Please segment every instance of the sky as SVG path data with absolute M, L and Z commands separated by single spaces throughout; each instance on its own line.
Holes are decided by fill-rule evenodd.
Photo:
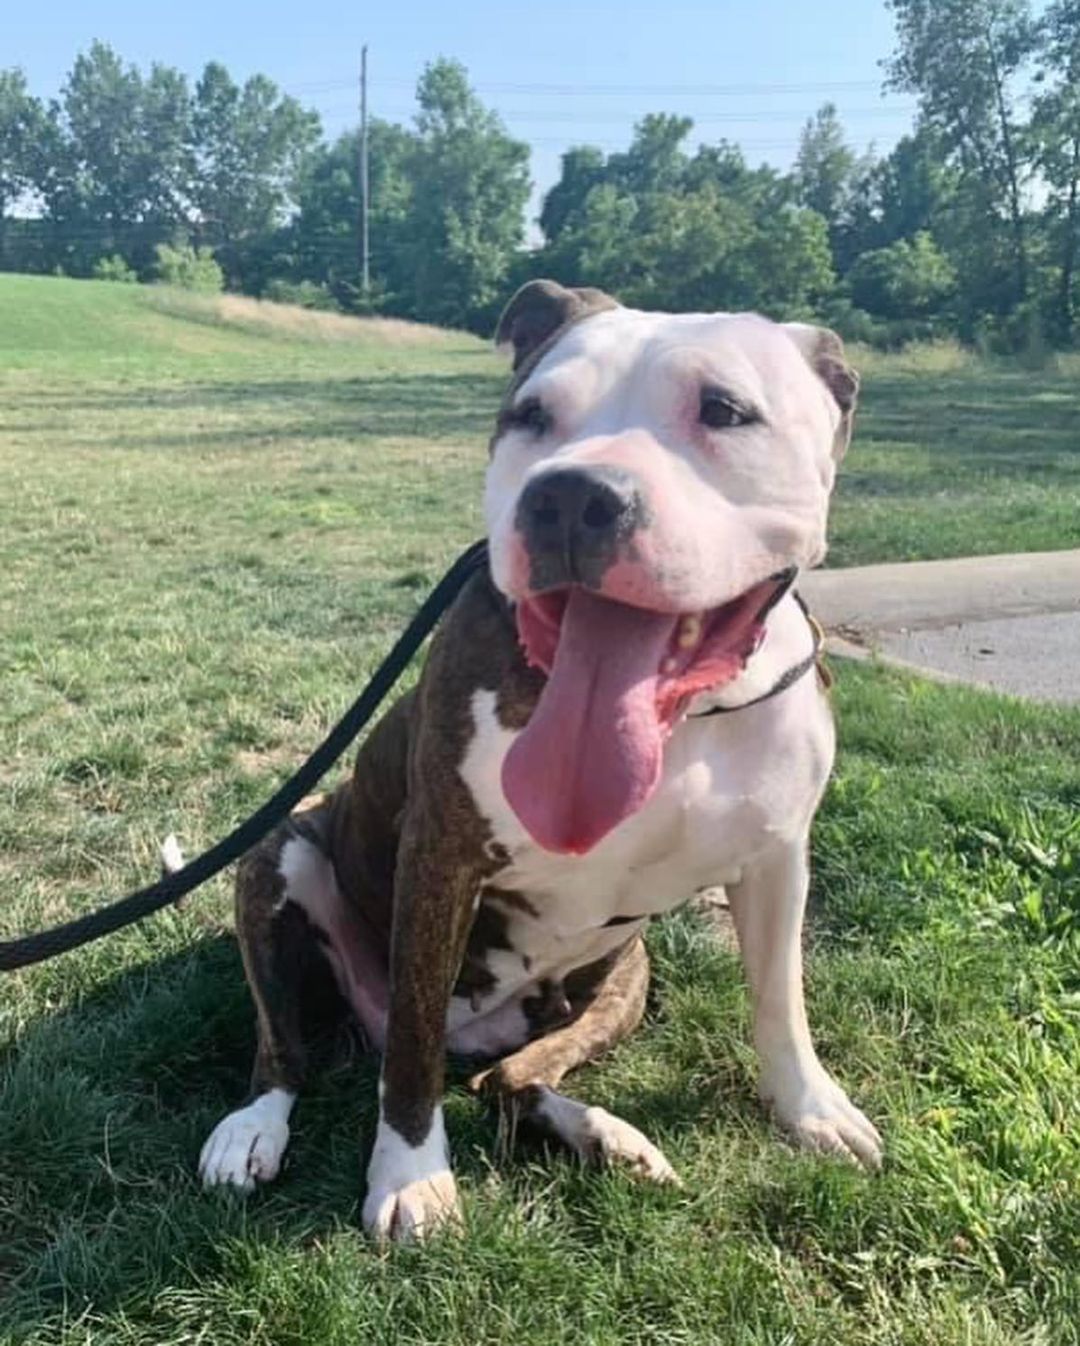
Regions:
M 52 0 L 38 6 L 0 0 L 0 67 L 22 66 L 36 95 L 56 96 L 76 54 L 98 37 L 140 67 L 159 60 L 196 76 L 207 60 L 220 60 L 237 79 L 260 71 L 320 114 L 328 136 L 357 124 L 360 48 L 369 45 L 369 112 L 390 120 L 409 121 L 415 107 L 412 92 L 425 63 L 441 55 L 459 59 L 484 102 L 498 110 L 512 133 L 533 145 L 534 215 L 543 191 L 559 177 L 559 154 L 571 144 L 594 143 L 609 151 L 626 147 L 635 121 L 647 112 L 675 112 L 695 119 L 694 141 L 736 140 L 750 162 L 787 167 L 794 157 L 802 124 L 825 100 L 836 103 L 854 149 L 887 151 L 911 124 L 915 105 L 909 95 L 882 94 L 882 62 L 893 46 L 893 22 L 883 0 L 742 0 L 627 0 L 561 1 L 441 3 L 436 0 L 386 0 L 349 6 L 329 0 L 260 0 L 191 0 L 167 6 L 136 0 Z

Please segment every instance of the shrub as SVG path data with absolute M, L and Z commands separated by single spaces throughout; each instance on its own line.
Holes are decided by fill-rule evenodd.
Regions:
M 1023 367 L 1034 370 L 1041 370 L 1049 365 L 1050 355 L 1040 314 L 1035 303 L 1030 301 L 1018 305 L 1007 316 L 985 315 L 977 322 L 974 335 L 974 343 L 981 355 L 1004 356 L 1017 359 Z
M 884 248 L 868 251 L 858 257 L 847 276 L 847 283 L 852 301 L 858 307 L 886 319 L 926 319 L 943 311 L 955 293 L 956 279 L 953 267 L 927 232 L 919 232 L 911 240 L 899 240 Z
M 91 270 L 93 278 L 99 280 L 123 283 L 135 283 L 138 279 L 137 274 L 120 254 L 112 254 L 98 259 Z
M 819 322 L 837 332 L 845 342 L 853 342 L 884 349 L 888 344 L 887 325 L 863 310 L 855 307 L 847 297 L 835 296 L 823 304 L 810 320 Z
M 155 250 L 157 260 L 154 269 L 155 278 L 159 283 L 171 285 L 183 289 L 208 293 L 219 293 L 224 287 L 224 273 L 214 258 L 212 250 L 206 247 L 194 248 L 188 243 L 175 247 L 160 243 Z
M 282 279 L 269 280 L 262 297 L 273 302 L 292 305 L 315 310 L 340 312 L 341 308 L 335 297 L 326 285 L 308 280 L 293 282 Z

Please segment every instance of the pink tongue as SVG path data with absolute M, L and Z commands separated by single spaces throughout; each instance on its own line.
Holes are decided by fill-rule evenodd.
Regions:
M 615 826 L 643 805 L 658 783 L 664 737 L 656 706 L 658 671 L 677 617 L 644 611 L 575 589 L 568 599 L 550 678 L 528 723 L 508 752 L 502 771 L 503 793 L 534 841 L 549 851 L 579 854 L 589 851 Z

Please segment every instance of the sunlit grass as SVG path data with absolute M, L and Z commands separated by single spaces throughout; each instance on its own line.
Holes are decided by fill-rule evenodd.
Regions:
M 467 1237 L 378 1256 L 357 1230 L 364 1154 L 375 1121 L 373 1066 L 341 1058 L 297 1111 L 294 1146 L 280 1184 L 248 1203 L 204 1197 L 192 1174 L 204 1133 L 245 1091 L 253 1027 L 222 882 L 143 926 L 0 983 L 0 1341 L 40 1346 L 386 1342 L 686 1343 L 1074 1343 L 1079 1317 L 1080 716 L 842 665 L 836 695 L 842 755 L 814 837 L 814 912 L 808 956 L 811 1012 L 823 1056 L 886 1134 L 889 1160 L 880 1178 L 789 1152 L 771 1131 L 756 1102 L 739 960 L 690 915 L 654 927 L 655 991 L 643 1030 L 572 1084 L 579 1096 L 619 1111 L 661 1143 L 686 1182 L 682 1193 L 644 1190 L 618 1174 L 585 1173 L 563 1155 L 501 1150 L 494 1125 L 455 1084 L 447 1110 L 468 1218 Z M 174 828 L 193 852 L 258 804 L 346 705 L 439 571 L 480 530 L 479 491 L 502 364 L 474 339 L 325 341 L 159 311 L 131 287 L 0 278 L 0 877 L 4 936 L 89 908 L 153 875 L 159 838 Z M 1051 372 L 1036 379 L 980 366 L 927 373 L 887 362 L 868 369 L 864 412 L 841 489 L 834 556 L 847 561 L 1076 540 L 1074 386 Z

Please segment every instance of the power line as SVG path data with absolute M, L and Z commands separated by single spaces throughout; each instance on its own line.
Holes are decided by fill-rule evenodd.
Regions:
M 592 112 L 510 109 L 496 109 L 499 116 L 505 120 L 558 123 L 572 123 L 583 121 L 592 124 L 623 124 L 642 115 L 623 112 Z M 700 116 L 689 113 L 685 114 L 697 125 L 730 124 L 764 124 L 797 120 L 804 123 L 812 118 L 804 110 L 782 110 L 773 112 L 708 113 Z M 917 110 L 917 103 L 881 108 L 852 109 L 845 111 L 842 121 L 857 119 L 885 119 L 906 116 Z M 380 110 L 383 120 L 397 119 L 404 120 L 415 115 L 416 108 L 394 107 Z M 344 104 L 315 109 L 325 116 L 341 115 L 353 109 Z
M 527 83 L 523 82 L 478 82 L 470 85 L 476 92 L 525 93 L 541 96 L 632 96 L 637 97 L 672 96 L 739 97 L 772 96 L 785 93 L 806 95 L 878 90 L 882 86 L 879 80 L 794 83 L 688 84 L 681 83 L 616 85 Z M 354 87 L 351 78 L 288 86 L 288 92 L 297 95 L 304 93 L 334 92 Z M 383 79 L 372 80 L 372 90 L 416 88 L 416 80 Z
M 574 139 L 552 136 L 529 137 L 529 144 L 533 146 L 552 147 L 586 146 L 592 148 L 622 150 L 627 149 L 632 139 L 629 134 L 624 140 L 602 139 L 586 136 Z M 797 150 L 801 143 L 798 139 L 739 139 L 727 142 L 742 150 Z M 862 141 L 845 141 L 845 147 L 855 152 L 862 152 L 876 148 L 878 141 L 871 139 Z

